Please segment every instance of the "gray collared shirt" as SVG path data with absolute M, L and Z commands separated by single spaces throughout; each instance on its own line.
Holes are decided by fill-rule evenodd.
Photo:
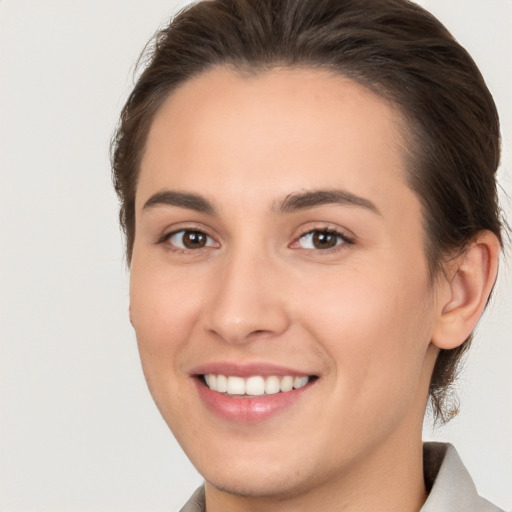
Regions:
M 475 485 L 452 444 L 436 443 L 424 443 L 424 466 L 425 480 L 429 494 L 427 500 L 419 512 L 503 512 L 503 511 L 478 495 Z M 179 512 L 205 512 L 205 499 L 204 488 L 202 485 Z

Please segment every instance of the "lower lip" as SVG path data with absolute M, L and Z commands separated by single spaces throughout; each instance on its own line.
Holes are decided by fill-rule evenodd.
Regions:
M 243 423 L 257 423 L 270 418 L 282 412 L 300 399 L 312 383 L 310 382 L 303 387 L 286 392 L 281 392 L 273 394 L 250 397 L 232 397 L 212 390 L 197 378 L 195 378 L 197 388 L 200 396 L 203 401 L 210 410 L 222 418 L 232 422 Z

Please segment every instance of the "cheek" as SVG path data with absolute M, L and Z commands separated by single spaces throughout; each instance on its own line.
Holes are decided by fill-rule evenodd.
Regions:
M 135 260 L 132 264 L 130 280 L 130 304 L 132 323 L 135 330 L 141 363 L 148 388 L 157 407 L 171 430 L 179 432 L 180 425 L 187 425 L 188 430 L 194 425 L 193 412 L 182 398 L 189 390 L 186 386 L 188 381 L 180 366 L 197 318 L 197 303 L 196 294 L 191 292 L 188 280 L 181 280 L 163 271 L 149 271 L 150 265 L 139 266 Z
M 190 293 L 190 289 L 183 280 L 176 279 L 165 273 L 148 271 L 148 266 L 141 267 L 134 261 L 131 272 L 130 283 L 130 307 L 132 324 L 135 329 L 139 351 L 144 373 L 153 394 L 158 386 L 169 381 L 179 370 L 178 363 L 180 353 L 183 349 L 195 323 L 197 307 L 195 294 Z
M 427 285 L 422 275 L 405 277 L 379 274 L 366 275 L 364 279 L 358 278 L 356 272 L 350 276 L 345 274 L 344 279 L 326 281 L 313 292 L 304 293 L 304 297 L 315 297 L 302 304 L 303 324 L 322 345 L 332 363 L 340 385 L 353 396 L 366 395 L 370 399 L 386 394 L 397 394 L 412 391 L 414 381 L 419 379 L 424 357 L 430 341 L 431 315 L 426 299 Z
M 185 275 L 181 275 L 160 269 L 152 269 L 150 265 L 139 265 L 136 260 L 132 265 L 130 280 L 130 306 L 132 322 L 137 335 L 141 337 L 143 343 L 153 344 L 156 349 L 160 344 L 167 345 L 176 345 L 179 341 L 179 334 L 192 324 L 192 319 L 198 307 L 197 300 L 201 295 L 197 291 L 197 281 L 193 282 Z

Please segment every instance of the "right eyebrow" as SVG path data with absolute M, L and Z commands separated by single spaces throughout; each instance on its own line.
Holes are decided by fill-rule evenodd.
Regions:
M 174 206 L 182 208 L 190 209 L 195 211 L 212 215 L 215 214 L 215 209 L 211 202 L 199 195 L 195 194 L 169 190 L 163 190 L 152 195 L 143 205 L 143 211 L 160 206 Z

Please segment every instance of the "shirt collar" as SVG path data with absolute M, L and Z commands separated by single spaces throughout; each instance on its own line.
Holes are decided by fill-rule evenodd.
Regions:
M 448 443 L 429 442 L 423 444 L 424 468 L 425 482 L 429 495 L 420 512 L 500 512 L 500 509 L 496 507 L 478 495 L 475 485 L 454 447 Z

